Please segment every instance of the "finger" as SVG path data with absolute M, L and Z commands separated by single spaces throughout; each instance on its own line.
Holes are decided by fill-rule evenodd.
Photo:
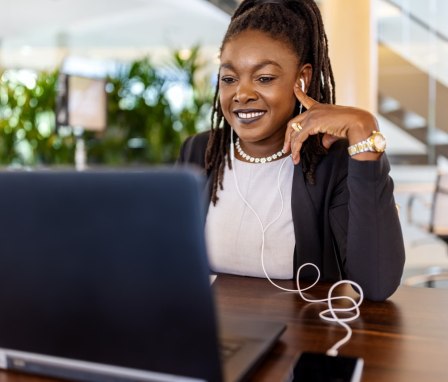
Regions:
M 293 134 L 300 133 L 303 129 L 303 128 L 298 120 L 292 120 L 288 122 L 286 131 L 285 132 L 285 138 L 284 142 L 283 151 L 288 152 L 290 151 L 291 147 L 291 137 L 295 135 Z
M 300 133 L 303 129 L 303 128 L 299 121 L 294 121 L 296 122 L 292 122 L 291 125 L 292 128 L 295 132 Z
M 290 151 L 291 147 L 291 139 L 292 131 L 288 123 L 288 125 L 285 131 L 285 136 L 283 150 L 286 154 L 287 153 Z
M 292 134 L 291 145 L 291 153 L 294 164 L 298 164 L 300 161 L 300 151 L 303 145 L 303 144 L 309 136 L 310 135 L 308 129 L 304 129 L 299 133 L 294 133 Z
M 335 127 L 333 122 L 330 126 L 324 123 L 308 130 L 309 135 L 315 135 L 320 133 L 330 136 L 324 139 L 329 139 L 329 142 L 330 146 L 335 142 L 333 141 L 340 139 L 347 138 L 347 134 L 348 128 L 347 126 L 341 126 Z M 334 137 L 335 138 L 330 138 L 330 137 Z
M 294 87 L 294 92 L 296 97 L 306 109 L 309 109 L 314 105 L 318 103 L 317 101 L 310 97 L 303 91 L 302 90 L 298 84 L 297 83 Z
M 331 145 L 340 139 L 339 137 L 329 134 L 326 133 L 322 138 L 322 143 L 325 148 L 328 149 L 332 146 Z
M 302 145 L 301 143 L 296 143 L 298 144 L 293 145 L 291 149 L 291 156 L 294 164 L 297 165 L 300 161 L 300 152 Z

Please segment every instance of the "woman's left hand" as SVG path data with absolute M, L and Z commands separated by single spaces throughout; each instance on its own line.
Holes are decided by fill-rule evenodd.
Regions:
M 310 135 L 315 135 L 320 133 L 324 134 L 322 140 L 323 146 L 328 149 L 336 141 L 340 139 L 348 139 L 350 145 L 358 143 L 368 138 L 374 130 L 378 131 L 378 127 L 376 119 L 372 114 L 361 109 L 328 104 L 322 104 L 308 96 L 296 84 L 294 91 L 297 98 L 307 110 L 307 111 L 292 118 L 288 123 L 285 135 L 284 151 L 291 152 L 294 164 L 300 163 L 300 151 L 303 144 Z M 354 159 L 363 160 L 375 160 L 379 158 L 381 154 L 372 152 L 364 152 L 353 156 Z

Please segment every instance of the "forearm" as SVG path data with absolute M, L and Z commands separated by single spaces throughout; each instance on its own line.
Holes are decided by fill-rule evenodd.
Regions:
M 345 263 L 345 268 L 348 278 L 359 283 L 362 287 L 367 298 L 374 300 L 385 300 L 394 292 L 400 283 L 405 259 L 403 240 L 398 214 L 393 195 L 393 180 L 388 176 L 389 168 L 388 159 L 384 157 L 377 161 L 361 162 L 350 159 L 347 183 L 349 192 L 347 239 L 347 247 Z

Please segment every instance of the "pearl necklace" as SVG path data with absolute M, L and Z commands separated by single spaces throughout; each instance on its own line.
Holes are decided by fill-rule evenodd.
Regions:
M 253 163 L 263 163 L 270 162 L 277 159 L 281 157 L 285 154 L 285 151 L 281 150 L 277 152 L 270 156 L 266 157 L 256 158 L 249 155 L 245 153 L 242 149 L 240 145 L 240 141 L 239 136 L 235 142 L 235 146 L 240 156 L 247 161 Z

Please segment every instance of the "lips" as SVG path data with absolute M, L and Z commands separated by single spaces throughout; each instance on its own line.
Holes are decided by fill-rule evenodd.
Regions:
M 236 110 L 232 112 L 237 116 L 237 117 L 241 123 L 245 123 L 246 124 L 251 123 L 258 120 L 263 117 L 266 112 L 267 111 L 259 110 L 250 109 L 246 110 Z

